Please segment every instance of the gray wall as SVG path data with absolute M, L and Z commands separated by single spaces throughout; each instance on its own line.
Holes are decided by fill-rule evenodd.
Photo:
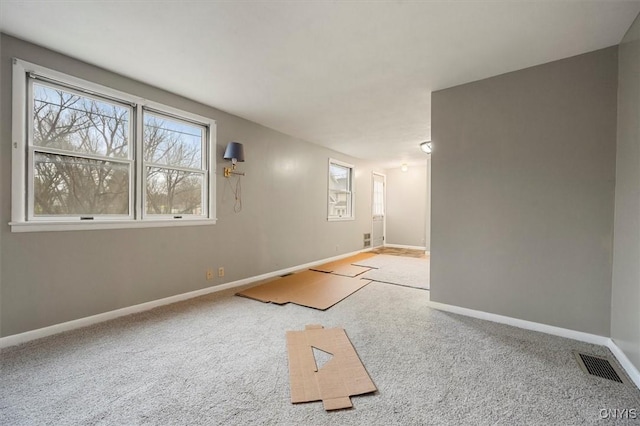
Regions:
M 2 34 L 0 65 L 1 80 L 0 149 L 0 238 L 2 255 L 0 269 L 0 336 L 9 335 L 269 272 L 361 249 L 363 234 L 371 231 L 371 167 L 360 161 L 286 135 L 206 106 L 92 66 Z M 227 142 L 234 140 L 245 143 L 246 161 L 239 168 L 247 173 L 243 181 L 243 210 L 237 214 L 233 212 L 234 201 L 228 185 L 218 172 L 217 182 L 217 224 L 212 226 L 57 232 L 10 233 L 11 115 L 11 60 L 12 56 L 171 106 L 215 119 L 217 124 L 218 171 L 223 171 L 222 153 Z M 329 156 L 356 165 L 356 221 L 327 222 L 327 163 Z M 206 269 L 225 266 L 225 278 L 206 281 Z
M 613 273 L 611 315 L 611 337 L 638 369 L 640 369 L 640 23 L 637 19 L 624 38 L 619 48 L 618 128 L 616 180 Z
M 407 172 L 402 172 L 400 168 L 389 169 L 385 170 L 387 184 L 386 189 L 386 244 L 392 244 L 425 247 L 426 227 L 427 187 L 426 165 L 420 166 L 410 166 Z
M 617 46 L 435 92 L 432 97 L 432 183 L 431 300 L 435 301 L 605 336 L 610 334 L 612 247 L 616 139 Z

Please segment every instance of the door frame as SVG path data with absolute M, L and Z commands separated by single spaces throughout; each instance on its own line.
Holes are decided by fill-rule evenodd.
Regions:
M 374 225 L 373 216 L 374 188 L 374 184 L 375 176 L 382 177 L 383 181 L 383 196 L 384 216 L 383 214 L 382 248 L 385 244 L 386 240 L 386 221 L 387 193 L 386 176 L 384 173 L 373 171 L 371 177 L 371 208 L 370 212 L 371 224 L 371 248 L 375 248 L 373 245 Z M 380 245 L 375 247 L 381 247 Z

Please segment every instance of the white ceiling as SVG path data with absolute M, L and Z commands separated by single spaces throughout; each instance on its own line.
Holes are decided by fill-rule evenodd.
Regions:
M 521 1 L 303 1 L 100 1 L 92 0 L 22 1 L 0 0 L 0 30 L 88 62 L 193 99 L 266 126 L 359 158 L 377 161 L 385 168 L 425 161 L 417 145 L 430 137 L 430 95 L 432 91 L 618 44 L 640 10 L 640 1 Z

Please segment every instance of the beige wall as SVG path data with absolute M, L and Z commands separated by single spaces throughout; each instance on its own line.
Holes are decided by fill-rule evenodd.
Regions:
M 0 64 L 0 141 L 0 238 L 2 258 L 0 264 L 0 336 L 5 336 L 265 273 L 361 249 L 363 245 L 363 234 L 371 231 L 371 167 L 363 162 L 286 135 L 226 113 L 2 34 Z M 11 233 L 9 225 L 11 201 L 11 60 L 12 56 L 174 107 L 215 119 L 217 123 L 218 170 L 223 168 L 222 155 L 226 143 L 233 140 L 245 143 L 246 161 L 239 166 L 247 174 L 242 183 L 243 210 L 237 214 L 233 212 L 234 201 L 227 182 L 217 173 L 217 224 L 213 226 L 29 233 Z M 327 222 L 327 169 L 329 156 L 356 165 L 356 221 Z M 206 281 L 206 269 L 225 266 L 225 278 Z
M 419 166 L 410 166 L 407 172 L 402 172 L 400 168 L 389 169 L 385 170 L 387 186 L 386 227 L 386 244 L 392 244 L 421 247 L 425 247 L 426 241 L 426 213 L 428 196 L 427 191 L 427 168 L 424 164 Z
M 625 36 L 619 48 L 618 128 L 616 178 L 613 276 L 611 314 L 611 336 L 618 346 L 634 364 L 640 370 L 640 23 L 637 17 L 636 20 Z
M 435 92 L 432 97 L 432 177 L 431 300 L 478 310 L 605 336 L 610 334 L 612 253 L 616 138 L 617 46 Z

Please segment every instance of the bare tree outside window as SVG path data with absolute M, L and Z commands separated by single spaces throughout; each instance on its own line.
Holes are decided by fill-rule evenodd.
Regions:
M 33 83 L 33 154 L 34 170 L 33 181 L 34 203 L 33 216 L 110 215 L 129 215 L 130 172 L 129 152 L 131 108 L 84 96 L 51 86 Z
M 146 174 L 146 191 L 145 214 L 150 215 L 202 215 L 204 210 L 204 199 L 205 165 L 203 159 L 203 147 L 206 136 L 206 127 L 177 120 L 158 114 L 145 111 L 144 116 L 144 155 Z
M 16 232 L 206 225 L 215 224 L 215 172 L 213 158 L 216 134 L 215 120 L 87 80 L 15 58 L 12 69 L 12 112 L 11 229 Z
M 130 199 L 130 155 L 131 108 L 41 84 L 34 84 L 33 120 L 34 172 L 34 216 L 113 215 L 129 215 Z M 173 119 L 160 114 L 144 111 L 143 150 L 146 174 L 146 215 L 203 214 L 203 192 L 205 176 L 203 160 L 203 142 L 206 136 L 206 127 Z

